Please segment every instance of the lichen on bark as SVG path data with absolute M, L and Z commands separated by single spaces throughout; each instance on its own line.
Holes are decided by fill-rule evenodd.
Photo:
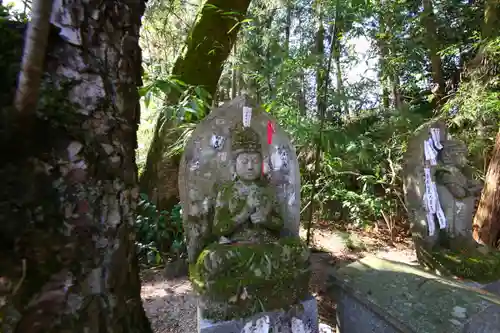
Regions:
M 30 131 L 25 132 L 26 119 L 12 116 L 12 109 L 3 107 L 0 146 L 3 158 L 0 164 L 0 239 L 0 332 L 105 332 L 109 333 L 152 332 L 140 300 L 140 285 L 133 230 L 134 214 L 138 193 L 135 161 L 136 135 L 139 113 L 137 87 L 141 85 L 141 53 L 138 45 L 140 18 L 144 10 L 144 1 L 107 2 L 70 0 L 54 2 L 53 24 L 60 26 L 60 37 L 49 42 L 39 106 Z M 68 37 L 76 35 L 83 37 L 80 44 Z

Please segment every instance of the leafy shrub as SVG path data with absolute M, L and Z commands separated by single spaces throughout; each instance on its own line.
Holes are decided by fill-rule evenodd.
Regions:
M 152 203 L 145 194 L 141 194 L 136 221 L 136 244 L 138 248 L 138 254 L 141 262 L 147 265 L 159 265 L 166 262 L 183 258 L 186 253 L 186 247 L 184 237 L 184 231 L 182 226 L 181 205 L 176 205 L 170 212 L 166 211 L 159 211 L 154 203 Z

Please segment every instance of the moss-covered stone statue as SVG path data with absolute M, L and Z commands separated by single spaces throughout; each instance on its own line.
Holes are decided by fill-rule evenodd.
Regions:
M 472 221 L 483 184 L 474 179 L 467 160 L 468 150 L 464 143 L 451 137 L 444 122 L 440 120 L 434 120 L 423 125 L 409 142 L 403 168 L 405 197 L 418 259 L 421 264 L 445 274 L 450 274 L 477 280 L 484 280 L 485 275 L 495 275 L 492 279 L 500 278 L 500 269 L 495 269 L 498 273 L 492 274 L 491 266 L 499 265 L 498 254 L 484 254 L 485 249 L 475 242 L 472 236 Z
M 249 103 L 247 97 L 243 96 L 211 112 L 209 116 L 198 125 L 186 147 L 181 166 L 179 186 L 190 261 L 190 278 L 200 296 L 200 308 L 203 318 L 215 320 L 227 320 L 250 317 L 260 312 L 287 309 L 305 299 L 308 294 L 309 270 L 309 250 L 298 237 L 299 221 L 300 181 L 296 156 L 288 138 L 275 124 L 273 119 L 266 113 L 257 108 L 253 108 L 250 126 L 246 127 L 242 125 L 242 109 Z

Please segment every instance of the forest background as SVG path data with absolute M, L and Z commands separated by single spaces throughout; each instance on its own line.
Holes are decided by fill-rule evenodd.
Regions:
M 316 227 L 357 228 L 385 228 L 393 240 L 409 228 L 401 178 L 403 159 L 408 140 L 419 126 L 432 118 L 443 116 L 453 135 L 467 143 L 475 178 L 485 181 L 489 166 L 493 170 L 492 160 L 500 116 L 498 64 L 500 59 L 500 4 L 492 0 L 425 0 L 419 1 L 349 0 L 293 0 L 213 1 L 150 0 L 142 20 L 141 45 L 143 52 L 143 86 L 141 90 L 141 121 L 138 133 L 139 146 L 136 151 L 142 197 L 139 214 L 136 221 L 141 258 L 151 264 L 182 256 L 185 250 L 177 194 L 177 170 L 180 153 L 192 130 L 211 108 L 246 92 L 276 118 L 289 134 L 297 150 L 302 176 L 302 219 Z M 30 9 L 30 2 L 14 2 L 9 15 L 24 21 Z M 213 6 L 243 9 L 217 12 Z M 497 233 L 487 240 L 494 247 L 498 238 Z M 221 24 L 221 17 L 231 17 L 230 24 Z

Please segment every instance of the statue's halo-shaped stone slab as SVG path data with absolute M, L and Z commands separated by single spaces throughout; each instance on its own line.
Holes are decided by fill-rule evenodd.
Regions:
M 234 129 L 243 125 L 243 107 L 252 107 L 252 118 L 249 126 L 259 136 L 260 144 L 260 150 L 264 163 L 262 170 L 264 177 L 276 188 L 276 193 L 285 223 L 283 236 L 299 236 L 300 194 L 300 178 L 299 167 L 295 150 L 288 136 L 277 124 L 276 120 L 269 114 L 251 102 L 248 96 L 243 95 L 213 110 L 209 114 L 195 129 L 186 145 L 180 166 L 179 183 L 179 190 L 184 220 L 188 219 L 191 202 L 188 193 L 189 189 L 196 187 L 200 200 L 216 200 L 214 190 L 217 184 L 222 184 L 233 179 L 234 175 L 234 153 L 232 149 L 232 135 Z M 270 123 L 273 128 L 271 145 L 268 142 L 268 130 Z M 204 223 L 201 219 L 199 223 Z

